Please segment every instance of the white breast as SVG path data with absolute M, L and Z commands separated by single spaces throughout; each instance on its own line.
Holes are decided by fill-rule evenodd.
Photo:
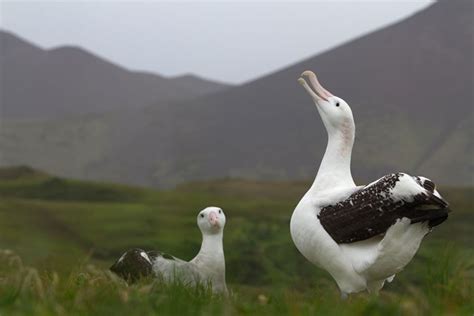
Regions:
M 359 275 L 355 271 L 350 260 L 344 253 L 339 246 L 330 236 L 321 225 L 317 216 L 318 210 L 310 199 L 304 197 L 297 206 L 292 216 L 290 223 L 290 232 L 295 245 L 305 258 L 314 264 L 328 271 L 338 284 L 338 285 L 344 292 L 349 293 L 361 291 L 366 288 L 366 281 Z

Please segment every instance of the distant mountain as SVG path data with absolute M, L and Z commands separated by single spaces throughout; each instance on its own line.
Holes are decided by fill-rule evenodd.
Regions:
M 270 75 L 237 87 L 174 104 L 167 103 L 137 111 L 72 118 L 68 120 L 8 122 L 4 123 L 4 136 L 0 141 L 4 154 L 2 164 L 26 164 L 62 175 L 157 186 L 168 186 L 190 180 L 229 177 L 261 179 L 309 179 L 315 175 L 326 146 L 326 134 L 317 112 L 309 97 L 296 81 L 303 70 L 310 69 L 316 71 L 323 85 L 330 91 L 346 100 L 353 109 L 357 129 L 353 160 L 353 174 L 360 184 L 391 172 L 400 171 L 425 175 L 443 185 L 474 185 L 473 114 L 473 3 L 469 1 L 442 1 L 402 21 L 359 38 Z M 316 20 L 305 27 L 306 37 L 316 39 L 311 33 L 311 28 L 318 27 Z
M 430 176 L 439 183 L 473 185 L 474 164 L 473 137 L 473 34 L 473 1 L 447 1 L 436 3 L 411 17 L 247 84 L 183 104 L 168 111 L 167 115 L 178 124 L 168 137 L 173 141 L 166 150 L 169 156 L 166 164 L 156 162 L 164 155 L 151 154 L 152 160 L 147 162 L 133 157 L 128 163 L 132 164 L 130 178 L 140 169 L 133 161 L 148 166 L 155 165 L 155 170 L 139 181 L 151 183 L 220 177 L 237 177 L 275 179 L 311 178 L 315 175 L 326 146 L 326 135 L 318 114 L 308 96 L 296 80 L 304 70 L 311 69 L 317 72 L 324 86 L 333 93 L 347 100 L 352 107 L 356 121 L 357 133 L 352 165 L 355 178 L 364 182 L 394 171 L 403 171 Z M 151 141 L 164 130 L 158 128 L 147 130 L 147 139 Z M 309 25 L 305 29 L 309 38 L 313 38 Z M 160 117 L 158 109 L 151 117 Z M 144 146 L 133 151 L 145 152 Z
M 3 116 L 9 118 L 52 118 L 72 115 L 94 113 L 120 109 L 136 109 L 153 104 L 188 99 L 226 89 L 227 85 L 191 76 L 168 78 L 149 73 L 130 71 L 78 47 L 66 46 L 45 50 L 28 42 L 9 32 L 0 31 L 0 71 L 1 101 L 0 106 Z

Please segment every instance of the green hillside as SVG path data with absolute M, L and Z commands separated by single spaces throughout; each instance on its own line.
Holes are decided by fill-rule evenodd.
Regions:
M 336 285 L 326 273 L 308 263 L 293 246 L 288 227 L 292 210 L 309 184 L 302 182 L 254 182 L 239 180 L 224 180 L 190 183 L 168 191 L 158 191 L 112 184 L 87 182 L 53 177 L 26 167 L 0 168 L 0 248 L 8 251 L 0 251 L 0 314 L 22 313 L 37 314 L 85 314 L 110 312 L 116 314 L 177 313 L 194 314 L 292 314 L 344 314 L 377 315 L 382 313 L 395 314 L 473 314 L 474 248 L 471 231 L 474 225 L 474 215 L 472 201 L 473 189 L 441 188 L 454 210 L 449 220 L 426 238 L 413 262 L 386 287 L 378 299 L 362 293 L 345 302 L 340 302 Z M 200 234 L 195 221 L 197 212 L 208 205 L 222 206 L 228 218 L 224 238 L 228 282 L 233 294 L 228 300 L 210 295 L 204 289 L 192 290 L 176 286 L 152 285 L 150 279 L 129 288 L 104 270 L 126 249 L 132 247 L 163 250 L 183 259 L 191 259 L 200 247 Z

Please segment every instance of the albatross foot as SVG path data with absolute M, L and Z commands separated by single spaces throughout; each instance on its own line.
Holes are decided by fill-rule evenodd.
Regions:
M 350 297 L 349 296 L 347 293 L 343 292 L 341 292 L 341 298 L 342 300 L 346 300 Z

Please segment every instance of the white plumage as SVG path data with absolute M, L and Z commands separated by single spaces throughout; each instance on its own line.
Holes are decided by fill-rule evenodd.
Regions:
M 411 260 L 416 253 L 424 236 L 430 231 L 431 227 L 439 224 L 447 218 L 447 204 L 441 197 L 430 180 L 423 177 L 415 177 L 402 173 L 388 175 L 366 186 L 356 186 L 352 178 L 350 167 L 351 153 L 355 135 L 355 127 L 351 110 L 345 101 L 331 94 L 320 85 L 314 73 L 308 70 L 301 75 L 309 80 L 310 86 L 303 77 L 298 80 L 310 95 L 316 105 L 328 133 L 328 144 L 314 183 L 298 204 L 291 218 L 290 229 L 292 238 L 299 251 L 312 263 L 328 271 L 338 284 L 343 297 L 350 293 L 362 291 L 378 292 L 383 286 L 385 281 L 392 281 L 396 273 L 400 272 Z
M 210 284 L 213 291 L 226 294 L 227 290 L 225 275 L 225 261 L 223 247 L 223 230 L 226 222 L 226 218 L 222 209 L 215 207 L 207 207 L 198 214 L 197 219 L 197 223 L 202 233 L 202 244 L 199 252 L 192 260 L 188 262 L 162 252 L 156 251 L 145 251 L 137 248 L 129 250 L 121 256 L 111 268 L 111 270 L 130 282 L 135 281 L 141 277 L 152 275 L 166 282 L 178 281 L 186 285 L 192 285 L 201 284 L 205 285 Z

